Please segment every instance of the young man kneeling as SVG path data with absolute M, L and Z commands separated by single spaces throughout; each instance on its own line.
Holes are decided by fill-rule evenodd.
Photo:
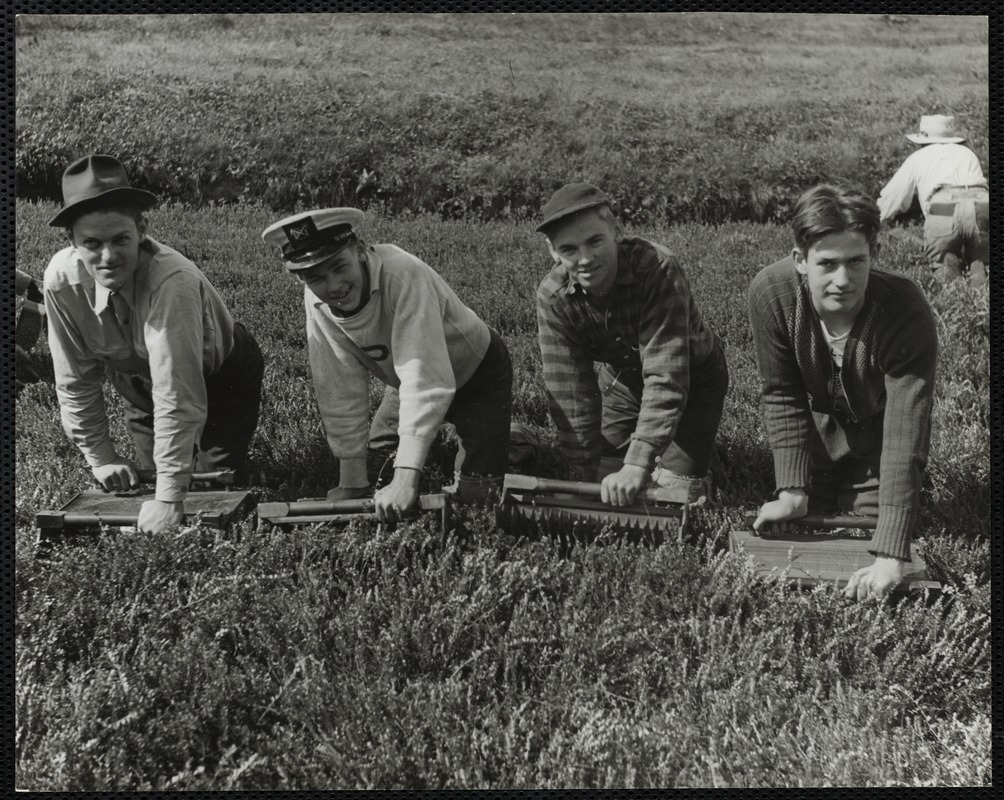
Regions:
M 544 206 L 537 230 L 544 234 L 554 264 L 536 292 L 539 343 L 550 411 L 558 431 L 561 453 L 578 480 L 601 481 L 601 500 L 616 506 L 628 505 L 649 482 L 685 490 L 691 502 L 700 503 L 706 496 L 706 479 L 730 377 L 719 339 L 706 323 L 679 260 L 661 244 L 626 234 L 605 193 L 588 183 L 571 183 L 558 190 Z
M 110 155 L 94 154 L 76 161 L 65 170 L 62 182 L 64 207 L 48 224 L 65 230 L 70 244 L 53 256 L 44 274 L 45 305 L 57 396 L 64 430 L 86 458 L 94 477 L 107 492 L 138 487 L 141 470 L 156 470 L 156 495 L 142 504 L 136 525 L 143 533 L 163 533 L 182 523 L 193 470 L 233 469 L 241 481 L 245 476 L 248 452 L 258 422 L 264 367 L 262 352 L 251 334 L 233 318 L 223 299 L 196 264 L 148 234 L 145 211 L 158 202 L 155 195 L 131 186 L 122 164 Z M 105 368 L 122 403 L 136 454 L 135 461 L 118 453 L 111 439 L 102 390 Z
M 366 466 L 367 441 L 378 435 L 397 441 L 393 480 L 373 497 L 378 519 L 397 520 L 417 500 L 419 478 L 434 439 L 444 420 L 454 423 L 461 445 L 456 459 L 458 500 L 484 501 L 500 489 L 507 465 L 511 409 L 512 362 L 502 339 L 457 297 L 441 276 L 419 258 L 392 244 L 366 245 L 354 231 L 365 216 L 356 208 L 336 208 L 303 212 L 276 222 L 263 232 L 263 240 L 280 248 L 285 268 L 304 284 L 307 337 L 313 382 L 329 446 L 339 465 L 339 485 L 328 493 L 329 501 L 362 497 L 371 493 Z M 388 384 L 384 399 L 367 431 L 369 374 Z
M 761 270 L 749 287 L 749 315 L 761 378 L 767 431 L 774 458 L 777 498 L 763 505 L 753 527 L 758 530 L 815 512 L 839 512 L 877 516 L 877 529 L 869 549 L 876 561 L 852 574 L 844 593 L 853 598 L 881 597 L 902 580 L 918 512 L 922 473 L 928 456 L 937 349 L 936 320 L 921 290 L 910 278 L 876 268 L 880 214 L 874 200 L 858 192 L 822 184 L 801 196 L 793 215 L 794 247 L 790 256 Z

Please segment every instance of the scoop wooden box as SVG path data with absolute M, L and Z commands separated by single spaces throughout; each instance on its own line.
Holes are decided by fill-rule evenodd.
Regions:
M 136 489 L 120 492 L 107 492 L 100 490 L 86 490 L 79 493 L 57 510 L 44 510 L 36 514 L 39 547 L 45 548 L 70 536 L 98 532 L 103 527 L 135 527 L 142 503 L 155 498 L 155 489 L 151 486 L 141 486 Z M 204 526 L 225 529 L 254 511 L 256 498 L 251 491 L 214 489 L 210 490 L 190 490 L 185 497 L 185 521 L 190 524 L 197 518 Z M 233 474 L 230 470 L 211 473 L 195 473 L 193 481 L 227 486 L 233 484 Z M 154 477 L 142 471 L 139 476 L 145 483 Z
M 854 571 L 873 563 L 875 556 L 867 551 L 871 543 L 870 538 L 806 532 L 812 528 L 829 529 L 840 528 L 875 529 L 875 519 L 866 517 L 831 517 L 809 516 L 791 522 L 797 526 L 796 532 L 759 535 L 752 531 L 753 516 L 746 516 L 747 530 L 731 530 L 729 544 L 732 553 L 752 555 L 755 568 L 762 575 L 786 579 L 790 583 L 811 586 L 821 583 L 834 583 L 839 587 L 845 586 Z M 911 543 L 911 561 L 905 564 L 905 573 L 901 586 L 908 589 L 941 588 L 941 584 L 931 579 L 917 543 Z

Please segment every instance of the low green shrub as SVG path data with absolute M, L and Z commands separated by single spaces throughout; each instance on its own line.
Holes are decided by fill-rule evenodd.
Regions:
M 690 539 L 653 549 L 603 544 L 562 553 L 549 542 L 518 541 L 496 531 L 490 511 L 461 511 L 445 538 L 430 519 L 389 531 L 364 522 L 339 533 L 316 527 L 288 533 L 244 526 L 229 538 L 200 527 L 157 538 L 124 533 L 60 552 L 48 565 L 33 558 L 33 514 L 60 505 L 91 483 L 89 472 L 61 430 L 52 385 L 29 384 L 17 400 L 15 527 L 16 765 L 18 787 L 36 790 L 285 790 L 289 789 L 897 785 L 989 784 L 990 601 L 988 296 L 963 284 L 935 285 L 909 242 L 884 241 L 883 264 L 917 278 L 938 314 L 941 350 L 929 481 L 917 532 L 930 565 L 947 590 L 938 601 L 917 598 L 885 607 L 845 605 L 831 588 L 792 593 L 757 578 L 748 562 L 725 552 L 725 534 L 774 490 L 744 292 L 756 271 L 790 251 L 789 233 L 781 226 L 745 224 L 629 228 L 677 251 L 708 322 L 724 341 L 732 378 L 713 469 L 712 506 L 694 513 Z M 194 257 L 259 341 L 267 357 L 263 409 L 251 454 L 252 484 L 264 500 L 319 496 L 337 480 L 313 399 L 302 324 L 302 289 L 259 238 L 276 213 L 259 207 L 223 207 L 197 211 L 168 204 L 151 213 L 150 235 Z M 541 381 L 531 292 L 550 266 L 544 243 L 528 224 L 448 222 L 436 216 L 394 218 L 370 211 L 361 232 L 370 242 L 393 241 L 431 263 L 471 307 L 501 331 L 515 357 L 515 417 L 541 433 L 545 446 L 536 474 L 564 476 Z M 65 238 L 45 225 L 55 205 L 17 203 L 18 266 L 37 276 Z M 448 483 L 456 440 L 448 429 L 433 451 L 422 491 Z M 106 389 L 116 447 L 132 450 L 115 394 Z
M 515 99 L 499 92 L 459 98 L 425 94 L 389 96 L 378 106 L 363 91 L 342 87 L 333 101 L 310 85 L 284 87 L 280 95 L 263 94 L 259 87 L 173 82 L 158 86 L 159 103 L 152 103 L 129 80 L 94 74 L 77 76 L 72 91 L 44 104 L 20 109 L 16 132 L 16 175 L 21 198 L 57 200 L 62 169 L 82 152 L 110 152 L 120 157 L 135 184 L 167 199 L 197 205 L 258 201 L 278 212 L 304 206 L 379 205 L 390 213 L 430 213 L 469 220 L 530 219 L 553 190 L 574 176 L 606 187 L 626 221 L 656 223 L 666 222 L 784 221 L 801 192 L 815 183 L 848 178 L 875 193 L 898 166 L 900 149 L 859 138 L 852 144 L 832 136 L 817 136 L 806 121 L 833 115 L 857 116 L 863 130 L 880 125 L 877 109 L 835 108 L 826 100 L 809 109 L 803 103 L 722 114 L 701 107 L 655 112 L 623 100 L 597 100 L 585 107 L 571 107 L 548 93 Z M 617 124 L 570 134 L 563 118 L 645 119 L 645 127 L 635 140 Z M 165 105 L 188 134 L 164 125 Z M 116 97 L 114 114 L 94 98 Z
M 737 31 L 726 35 L 711 15 L 694 18 L 682 29 L 672 15 L 608 19 L 601 14 L 570 41 L 565 27 L 584 23 L 541 14 L 530 27 L 523 18 L 482 15 L 434 18 L 421 25 L 398 15 L 382 17 L 382 29 L 350 14 L 272 24 L 260 15 L 183 20 L 131 17 L 98 20 L 33 18 L 24 22 L 17 46 L 16 177 L 21 198 L 57 200 L 64 166 L 90 151 L 120 156 L 136 183 L 171 200 L 197 206 L 257 202 L 279 212 L 310 206 L 350 205 L 467 220 L 528 220 L 559 185 L 574 179 L 594 181 L 611 193 L 625 219 L 637 223 L 754 221 L 782 223 L 802 190 L 820 181 L 852 181 L 876 193 L 912 148 L 903 137 L 922 114 L 948 107 L 966 124 L 971 145 L 988 167 L 985 37 L 971 19 L 913 20 L 910 31 L 849 18 L 844 30 L 818 18 L 748 16 L 734 21 L 763 51 L 720 45 L 743 38 Z M 950 28 L 957 47 L 936 51 L 921 69 L 915 61 L 917 41 L 944 43 Z M 869 60 L 853 56 L 861 41 L 869 41 Z M 393 59 L 388 60 L 386 36 L 394 36 Z
M 844 606 L 832 589 L 803 594 L 763 585 L 746 562 L 679 544 L 655 548 L 596 546 L 561 555 L 547 542 L 517 542 L 490 532 L 475 513 L 447 538 L 424 523 L 389 531 L 358 524 L 337 535 L 319 528 L 288 533 L 245 530 L 240 540 L 222 540 L 198 529 L 158 538 L 119 535 L 19 577 L 17 761 L 21 786 L 82 790 L 396 788 L 878 785 L 952 780 L 970 784 L 990 780 L 985 712 L 989 699 L 989 614 L 975 612 L 962 601 L 888 607 Z

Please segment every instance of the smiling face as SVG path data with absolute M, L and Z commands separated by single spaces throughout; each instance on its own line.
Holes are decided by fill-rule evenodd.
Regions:
M 71 239 L 85 268 L 98 284 L 112 291 L 120 291 L 135 273 L 139 262 L 139 246 L 145 237 L 146 223 L 142 217 L 116 210 L 106 209 L 83 214 L 74 221 L 70 229 Z
M 602 296 L 611 289 L 616 279 L 618 265 L 617 246 L 623 237 L 623 230 L 619 222 L 604 206 L 587 210 L 577 214 L 548 233 L 548 246 L 551 254 L 588 293 Z
M 797 271 L 805 276 L 814 307 L 826 323 L 849 325 L 855 319 L 863 305 L 871 267 L 878 250 L 873 252 L 865 235 L 857 231 L 847 230 L 824 236 L 813 243 L 805 254 L 796 247 L 792 254 Z
M 344 314 L 359 307 L 366 282 L 366 276 L 362 248 L 353 243 L 343 248 L 330 258 L 308 269 L 296 271 L 295 276 L 303 282 L 318 299 Z

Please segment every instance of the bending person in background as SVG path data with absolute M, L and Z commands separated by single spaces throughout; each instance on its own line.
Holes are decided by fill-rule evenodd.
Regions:
M 554 266 L 536 291 L 539 342 L 550 411 L 558 431 L 560 450 L 576 478 L 590 482 L 600 480 L 602 501 L 618 506 L 632 503 L 638 491 L 653 480 L 662 487 L 686 488 L 691 502 L 700 502 L 707 494 L 706 477 L 730 379 L 721 343 L 704 321 L 679 260 L 663 246 L 625 233 L 603 192 L 587 183 L 572 183 L 558 190 L 545 205 L 537 230 L 545 235 Z M 593 362 L 601 362 L 598 374 Z
M 145 211 L 157 202 L 156 195 L 131 187 L 122 164 L 109 155 L 90 155 L 70 165 L 62 175 L 63 208 L 49 225 L 66 228 L 71 244 L 53 256 L 44 274 L 45 305 L 56 386 L 64 430 L 82 452 L 98 482 L 109 492 L 139 486 L 138 469 L 157 471 L 155 498 L 142 504 L 137 524 L 141 531 L 159 533 L 181 522 L 196 454 L 198 470 L 234 469 L 242 478 L 250 442 L 257 426 L 264 361 L 255 339 L 234 319 L 218 293 L 198 267 L 175 250 L 148 237 Z M 111 439 L 102 392 L 104 367 L 123 402 L 128 428 L 137 453 L 135 462 L 117 453 Z
M 285 268 L 303 283 L 310 367 L 328 444 L 339 465 L 339 486 L 327 493 L 330 501 L 366 496 L 371 493 L 366 466 L 367 441 L 374 436 L 398 441 L 393 480 L 374 495 L 377 518 L 396 521 L 417 499 L 420 474 L 442 422 L 454 423 L 461 444 L 456 460 L 457 482 L 453 490 L 461 501 L 485 501 L 500 490 L 507 465 L 511 410 L 512 366 L 508 350 L 498 334 L 465 305 L 433 269 L 413 255 L 392 244 L 366 245 L 354 231 L 365 216 L 356 208 L 337 208 L 303 212 L 276 222 L 262 233 L 264 241 L 279 248 Z M 388 387 L 368 433 L 369 376 L 373 374 Z
M 921 117 L 918 133 L 907 134 L 905 138 L 923 147 L 909 156 L 881 192 L 878 201 L 882 221 L 887 222 L 909 209 L 916 194 L 924 215 L 925 254 L 938 278 L 946 282 L 967 273 L 971 283 L 981 285 L 986 283 L 989 264 L 989 198 L 988 185 L 976 154 L 961 144 L 966 139 L 959 135 L 953 117 L 936 115 Z
M 876 561 L 851 575 L 845 593 L 857 599 L 884 595 L 902 579 L 917 518 L 922 475 L 928 455 L 937 352 L 935 317 L 920 288 L 907 277 L 877 269 L 879 209 L 869 197 L 854 191 L 825 185 L 808 190 L 797 203 L 792 224 L 795 245 L 790 256 L 759 271 L 748 293 L 750 320 L 761 379 L 767 432 L 774 459 L 777 498 L 763 505 L 753 527 L 758 530 L 812 513 L 837 512 L 877 516 L 877 529 L 869 549 Z

